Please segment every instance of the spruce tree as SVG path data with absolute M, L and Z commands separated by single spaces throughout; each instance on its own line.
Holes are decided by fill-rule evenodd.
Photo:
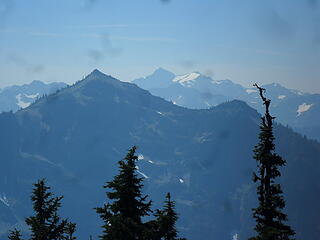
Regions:
M 30 227 L 31 233 L 31 240 L 59 240 L 65 238 L 65 230 L 68 222 L 65 218 L 61 220 L 58 214 L 58 211 L 61 206 L 61 201 L 63 197 L 53 197 L 53 193 L 50 192 L 50 187 L 46 186 L 44 178 L 36 183 L 35 182 L 33 191 L 31 197 L 33 203 L 34 215 L 26 218 L 26 224 Z
M 138 158 L 135 154 L 136 148 L 134 145 L 128 152 L 125 158 L 119 161 L 119 174 L 115 176 L 113 180 L 107 183 L 104 187 L 110 189 L 106 194 L 111 201 L 103 206 L 95 209 L 104 222 L 103 229 L 103 234 L 99 237 L 104 240 L 133 240 L 142 239 L 144 235 L 145 226 L 142 221 L 142 217 L 149 215 L 151 203 L 151 201 L 147 201 L 147 196 L 142 196 L 141 190 L 143 186 L 142 181 L 144 180 L 136 175 L 136 162 Z
M 265 113 L 262 118 L 262 122 L 260 127 L 259 142 L 254 149 L 254 157 L 257 162 L 258 169 L 257 173 L 254 173 L 253 180 L 258 183 L 257 191 L 259 204 L 258 207 L 253 209 L 253 216 L 256 221 L 255 231 L 257 232 L 257 236 L 249 239 L 254 240 L 292 240 L 295 233 L 288 224 L 286 226 L 287 216 L 282 210 L 285 208 L 285 203 L 280 184 L 276 182 L 276 178 L 280 177 L 281 175 L 279 168 L 285 165 L 286 161 L 275 152 L 275 146 L 274 142 L 275 138 L 273 134 L 273 123 L 274 117 L 271 116 L 269 110 L 271 100 L 264 97 L 265 89 L 260 87 L 255 83 L 265 107 Z
M 180 238 L 178 238 L 178 232 L 176 228 L 176 222 L 178 219 L 178 214 L 176 213 L 175 206 L 175 202 L 171 200 L 171 196 L 170 193 L 167 193 L 165 203 L 164 201 L 164 206 L 162 210 L 157 210 L 156 214 L 154 215 L 158 218 L 156 220 L 158 227 L 158 234 L 161 238 L 159 239 L 168 240 L 183 240 Z

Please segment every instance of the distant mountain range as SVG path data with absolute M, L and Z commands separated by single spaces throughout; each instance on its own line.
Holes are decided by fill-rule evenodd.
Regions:
M 49 94 L 53 93 L 57 90 L 67 86 L 67 84 L 61 82 L 57 83 L 51 83 L 47 84 L 40 81 L 34 81 L 30 83 L 18 86 L 19 85 L 15 85 L 11 86 L 0 89 L 0 112 L 6 112 L 11 111 L 15 112 L 22 108 L 28 107 L 32 103 L 38 98 L 45 94 Z
M 158 68 L 154 73 L 146 77 L 132 81 L 140 87 L 149 91 L 154 95 L 159 96 L 180 106 L 198 109 L 210 108 L 224 102 L 237 99 L 245 101 L 252 107 L 256 109 L 260 112 L 264 110 L 261 103 L 256 89 L 252 88 L 246 88 L 229 80 L 214 80 L 210 77 L 200 74 L 202 73 L 195 72 L 184 75 L 178 76 L 164 69 Z M 267 95 L 272 99 L 271 112 L 277 117 L 277 121 L 285 125 L 288 125 L 298 132 L 314 139 L 320 140 L 320 94 L 312 94 L 306 93 L 296 90 L 287 89 L 279 84 L 274 83 L 262 86 L 267 89 Z
M 159 96 L 180 106 L 195 109 L 206 109 L 224 102 L 234 100 L 243 100 L 250 106 L 262 113 L 263 107 L 259 100 L 260 99 L 255 88 L 246 88 L 229 80 L 216 80 L 197 72 L 184 75 L 177 75 L 160 67 L 154 73 L 146 77 L 132 81 L 140 87 L 149 91 L 155 96 Z M 271 109 L 278 122 L 291 127 L 296 131 L 312 139 L 320 140 L 320 94 L 312 94 L 286 88 L 276 83 L 263 85 L 272 100 Z M 62 82 L 49 84 L 39 81 L 34 81 L 28 84 L 11 86 L 0 89 L 0 112 L 4 112 L 11 111 L 15 112 L 22 108 L 27 107 L 37 99 L 45 94 L 51 94 L 58 90 L 67 86 L 67 84 Z
M 22 220 L 32 212 L 30 198 L 31 185 L 39 178 L 46 177 L 55 194 L 64 194 L 62 214 L 77 222 L 79 239 L 88 239 L 90 234 L 96 237 L 101 231 L 102 223 L 93 209 L 106 201 L 102 185 L 117 173 L 117 161 L 124 157 L 128 149 L 135 144 L 139 147 L 138 173 L 145 178 L 144 192 L 152 198 L 154 204 L 153 208 L 159 207 L 163 200 L 166 192 L 170 191 L 176 203 L 180 218 L 178 225 L 181 235 L 193 240 L 212 239 L 230 239 L 238 233 L 242 240 L 252 236 L 253 221 L 251 215 L 251 209 L 257 205 L 255 186 L 252 182 L 251 177 L 256 164 L 252 157 L 253 146 L 257 144 L 260 120 L 259 113 L 242 101 L 234 100 L 209 109 L 195 110 L 184 108 L 152 95 L 134 84 L 123 82 L 95 70 L 83 80 L 47 96 L 41 97 L 28 107 L 14 113 L 9 112 L 0 114 L 0 230 L 3 239 L 8 229 L 16 227 L 26 230 Z M 286 212 L 289 216 L 290 223 L 297 232 L 297 239 L 313 240 L 318 238 L 320 231 L 318 220 L 320 208 L 318 204 L 320 144 L 305 138 L 286 127 L 276 124 L 275 128 L 277 152 L 287 160 L 287 165 L 283 170 L 282 182 L 287 202 Z

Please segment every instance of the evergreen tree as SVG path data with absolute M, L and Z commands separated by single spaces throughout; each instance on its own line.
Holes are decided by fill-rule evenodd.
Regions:
M 159 239 L 168 240 L 179 240 L 182 238 L 178 238 L 178 232 L 175 225 L 176 225 L 176 221 L 178 220 L 178 216 L 175 209 L 175 202 L 171 200 L 171 196 L 170 193 L 167 193 L 165 202 L 164 203 L 164 208 L 161 210 L 157 210 L 156 214 L 155 215 L 157 218 L 156 222 L 157 222 L 159 235 L 161 238 Z
M 258 196 L 259 204 L 257 208 L 253 209 L 253 216 L 256 221 L 255 231 L 257 232 L 257 236 L 249 239 L 254 240 L 291 240 L 295 233 L 290 227 L 284 223 L 287 221 L 287 215 L 281 211 L 286 206 L 280 184 L 276 183 L 275 179 L 281 176 L 279 168 L 285 165 L 287 162 L 275 153 L 275 148 L 273 130 L 273 123 L 274 117 L 271 116 L 269 112 L 269 108 L 271 100 L 267 99 L 264 95 L 265 89 L 260 87 L 256 84 L 255 84 L 264 103 L 265 107 L 265 113 L 262 119 L 262 123 L 260 127 L 259 142 L 254 149 L 254 157 L 257 162 L 258 168 L 258 172 L 254 174 L 253 178 L 254 182 L 258 182 L 257 192 Z
M 22 240 L 21 236 L 22 238 L 21 232 L 20 230 L 14 229 L 15 230 L 10 230 L 9 233 L 8 239 L 11 240 Z
M 103 229 L 103 234 L 99 237 L 104 240 L 133 240 L 142 239 L 144 235 L 145 226 L 142 221 L 142 217 L 149 215 L 151 203 L 151 201 L 146 201 L 148 196 L 142 196 L 141 190 L 143 186 L 142 181 L 144 180 L 136 175 L 136 162 L 138 158 L 135 154 L 136 148 L 134 145 L 128 152 L 125 158 L 118 162 L 120 171 L 118 175 L 116 175 L 112 181 L 106 183 L 105 188 L 111 189 L 111 191 L 107 192 L 107 196 L 111 201 L 103 206 L 95 209 L 104 222 Z
M 26 219 L 26 224 L 30 227 L 31 233 L 31 240 L 59 240 L 65 238 L 65 230 L 67 226 L 68 222 L 66 219 L 61 220 L 58 214 L 58 210 L 61 206 L 62 196 L 58 197 L 53 197 L 53 193 L 49 192 L 50 187 L 46 186 L 45 182 L 43 179 L 35 183 L 31 198 L 33 204 L 33 208 L 35 212 L 35 216 L 31 216 Z

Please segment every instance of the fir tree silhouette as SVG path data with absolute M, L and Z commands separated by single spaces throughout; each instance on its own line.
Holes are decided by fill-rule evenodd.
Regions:
M 104 240 L 136 240 L 144 238 L 145 225 L 142 221 L 142 217 L 149 215 L 151 205 L 151 201 L 147 201 L 148 196 L 142 196 L 141 190 L 143 186 L 142 181 L 144 180 L 136 175 L 136 162 L 138 158 L 135 154 L 136 148 L 134 145 L 128 152 L 125 158 L 119 161 L 119 174 L 115 176 L 113 180 L 109 182 L 103 187 L 112 190 L 107 192 L 107 196 L 111 201 L 102 207 L 95 208 L 96 211 L 100 216 L 104 222 L 103 229 L 103 234 L 99 237 Z
M 46 182 L 43 178 L 34 184 L 34 188 L 31 197 L 33 203 L 33 207 L 35 214 L 25 219 L 26 224 L 30 227 L 31 233 L 31 240 L 58 240 L 66 238 L 66 227 L 70 224 L 67 219 L 61 219 L 59 215 L 58 216 L 58 211 L 61 205 L 62 196 L 54 197 L 53 193 L 49 191 L 50 187 L 46 186 Z
M 171 196 L 170 193 L 167 193 L 165 203 L 164 201 L 164 206 L 162 210 L 157 210 L 155 214 L 157 218 L 156 220 L 158 227 L 159 234 L 158 235 L 162 237 L 159 239 L 170 240 L 184 240 L 184 238 L 178 238 L 178 232 L 176 228 L 176 222 L 178 219 L 178 214 L 176 213 L 175 206 L 175 202 L 171 200 Z
M 62 196 L 58 197 L 54 197 L 52 192 L 49 191 L 50 187 L 46 186 L 45 180 L 41 179 L 36 184 L 35 182 L 33 191 L 31 195 L 31 199 L 33 203 L 34 215 L 26 218 L 25 222 L 30 227 L 31 233 L 30 240 L 73 240 L 77 239 L 73 235 L 76 228 L 76 224 L 70 222 L 66 219 L 61 220 L 58 214 L 58 211 L 61 205 Z M 9 231 L 9 235 L 8 238 L 11 240 L 22 240 L 20 231 L 16 229 L 12 230 L 14 231 Z
M 275 179 L 281 176 L 279 168 L 285 165 L 287 162 L 275 153 L 275 146 L 274 142 L 275 138 L 273 134 L 273 122 L 274 118 L 270 114 L 269 109 L 271 100 L 264 97 L 265 89 L 260 87 L 256 84 L 254 86 L 258 89 L 260 96 L 265 106 L 265 113 L 262 118 L 262 122 L 260 127 L 259 142 L 254 149 L 254 157 L 257 162 L 258 169 L 257 173 L 254 173 L 253 178 L 254 182 L 258 182 L 257 192 L 259 203 L 258 207 L 253 209 L 253 216 L 256 221 L 255 231 L 257 232 L 257 236 L 250 238 L 250 240 L 292 240 L 295 233 L 290 226 L 285 224 L 287 220 L 287 215 L 281 211 L 286 206 L 280 184 L 276 183 Z

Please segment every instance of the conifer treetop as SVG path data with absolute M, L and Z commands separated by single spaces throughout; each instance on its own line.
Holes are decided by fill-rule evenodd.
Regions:
M 108 189 L 106 194 L 109 201 L 101 207 L 95 208 L 96 211 L 100 216 L 104 223 L 103 227 L 103 234 L 99 237 L 104 240 L 133 240 L 142 239 L 143 233 L 145 227 L 142 218 L 149 215 L 151 205 L 151 201 L 147 201 L 148 195 L 142 195 L 143 179 L 139 177 L 136 172 L 136 162 L 138 159 L 137 155 L 135 154 L 137 147 L 133 146 L 128 152 L 125 158 L 119 161 L 118 160 L 119 169 L 119 173 L 114 177 L 112 181 L 107 182 L 104 187 Z
M 273 134 L 273 121 L 274 117 L 271 116 L 269 110 L 271 100 L 266 98 L 264 94 L 266 90 L 256 84 L 254 85 L 259 90 L 259 94 L 265 105 L 265 113 L 262 118 L 262 123 L 260 127 L 259 142 L 254 149 L 254 158 L 257 162 L 258 171 L 253 176 L 253 181 L 258 183 L 257 190 L 258 200 L 259 202 L 258 207 L 253 209 L 253 216 L 256 221 L 255 231 L 257 232 L 257 236 L 249 239 L 252 240 L 292 240 L 295 233 L 290 226 L 285 223 L 287 220 L 287 215 L 282 211 L 285 207 L 285 202 L 280 184 L 276 182 L 276 179 L 282 175 L 279 168 L 285 165 L 286 161 L 275 152 L 275 146 L 274 142 L 275 138 Z
M 31 233 L 31 240 L 50 240 L 65 239 L 65 232 L 68 221 L 67 219 L 61 219 L 59 215 L 58 216 L 58 211 L 61 206 L 61 201 L 63 196 L 54 197 L 52 192 L 49 191 L 50 187 L 46 185 L 45 179 L 41 179 L 36 183 L 34 184 L 34 188 L 32 194 L 31 199 L 33 203 L 33 207 L 35 214 L 25 219 L 26 224 L 30 227 Z

